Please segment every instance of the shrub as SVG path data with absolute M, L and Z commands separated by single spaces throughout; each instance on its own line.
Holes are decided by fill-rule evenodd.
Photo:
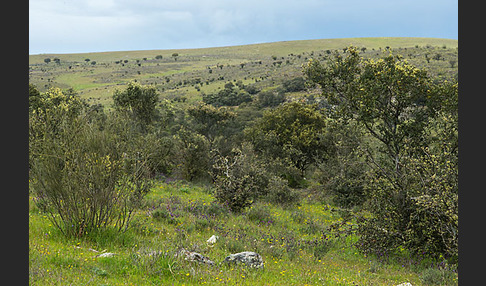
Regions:
M 285 97 L 284 93 L 269 91 L 262 91 L 257 94 L 258 104 L 262 107 L 273 107 L 277 106 L 282 103 L 285 102 Z
M 125 90 L 121 91 L 116 89 L 112 97 L 113 98 L 114 106 L 117 110 L 129 113 L 141 123 L 141 127 L 144 128 L 153 121 L 156 116 L 157 112 L 158 93 L 156 88 L 152 86 L 143 86 L 135 82 L 130 82 Z
M 294 190 L 289 187 L 287 180 L 283 179 L 279 177 L 273 176 L 269 181 L 266 193 L 267 193 L 265 197 L 266 201 L 284 206 L 289 206 L 294 204 L 298 202 L 300 197 L 298 193 Z
M 72 113 L 68 104 L 51 105 L 46 110 L 39 109 L 30 116 L 32 134 L 43 134 L 39 137 L 31 136 L 30 140 L 31 166 L 30 172 L 32 191 L 39 208 L 47 213 L 51 222 L 67 236 L 81 236 L 100 229 L 114 228 L 120 231 L 127 229 L 133 210 L 140 206 L 141 201 L 150 188 L 150 182 L 145 179 L 148 175 L 143 154 L 129 148 L 130 144 L 123 142 L 123 137 L 108 128 L 102 129 L 90 120 L 83 110 L 79 111 L 80 117 Z
M 176 139 L 176 161 L 180 163 L 176 166 L 176 170 L 181 176 L 183 178 L 189 181 L 200 180 L 206 179 L 209 175 L 210 160 L 209 153 L 209 143 L 206 137 L 200 134 L 191 131 L 185 128 L 181 128 L 174 138 Z
M 237 106 L 241 104 L 246 102 L 250 102 L 253 100 L 250 94 L 246 90 L 242 89 L 237 86 L 233 85 L 234 84 L 230 82 L 225 84 L 224 88 L 218 92 L 213 94 L 203 94 L 203 103 L 210 104 L 216 107 L 225 106 Z
M 268 177 L 263 163 L 259 161 L 250 144 L 244 144 L 241 150 L 236 148 L 231 156 L 219 156 L 213 166 L 213 177 L 215 188 L 215 197 L 220 203 L 225 204 L 233 211 L 239 212 L 245 208 L 251 206 L 256 199 L 264 194 L 268 183 Z
M 423 283 L 427 285 L 456 285 L 456 282 L 454 282 L 456 275 L 451 271 L 445 269 L 433 268 L 428 268 L 421 272 L 420 278 Z
M 283 88 L 288 92 L 293 92 L 304 91 L 306 88 L 305 83 L 305 79 L 302 77 L 297 77 L 292 79 L 284 81 L 283 84 Z
M 271 215 L 266 206 L 259 204 L 251 207 L 246 214 L 247 218 L 251 221 L 258 223 L 264 224 L 273 223 L 273 220 Z

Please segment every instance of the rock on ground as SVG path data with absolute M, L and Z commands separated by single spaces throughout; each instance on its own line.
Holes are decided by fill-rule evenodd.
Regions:
M 183 259 L 190 261 L 197 262 L 210 265 L 214 265 L 214 262 L 212 261 L 207 257 L 203 256 L 203 255 L 196 252 L 192 252 L 184 249 L 181 249 L 177 254 L 177 256 L 181 256 L 185 258 Z
M 218 236 L 214 235 L 212 235 L 207 241 L 208 244 L 212 244 L 216 243 L 216 242 L 219 238 Z
M 264 264 L 262 259 L 260 255 L 254 252 L 246 251 L 247 252 L 242 252 L 234 254 L 231 254 L 224 259 L 222 263 L 233 263 L 238 264 L 242 263 L 246 265 L 247 266 L 254 268 L 263 268 Z
M 104 253 L 97 255 L 95 256 L 97 257 L 111 257 L 117 254 L 113 253 L 107 252 L 108 253 Z

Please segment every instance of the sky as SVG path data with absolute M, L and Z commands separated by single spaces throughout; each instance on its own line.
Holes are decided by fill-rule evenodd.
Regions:
M 215 47 L 295 40 L 322 39 L 361 37 L 424 37 L 458 39 L 458 0 L 298 0 L 294 1 L 280 0 L 98 0 L 29 0 L 29 54 L 60 53 L 74 53 L 137 50 L 173 49 Z

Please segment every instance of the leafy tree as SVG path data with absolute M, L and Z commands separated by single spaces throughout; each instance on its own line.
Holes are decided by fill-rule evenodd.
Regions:
M 252 95 L 259 93 L 260 90 L 256 87 L 253 85 L 245 85 L 247 86 L 243 86 L 243 89 L 247 92 Z
M 211 142 L 219 132 L 223 129 L 220 129 L 230 120 L 235 118 L 236 114 L 232 112 L 225 107 L 216 107 L 206 104 L 202 103 L 188 108 L 188 113 L 193 117 L 196 124 L 196 130 L 201 134 L 205 136 Z
M 273 107 L 277 106 L 282 103 L 285 102 L 285 96 L 283 92 L 266 91 L 262 91 L 257 94 L 257 101 L 259 106 L 262 107 Z
M 263 152 L 273 158 L 288 158 L 300 171 L 303 176 L 306 169 L 317 160 L 323 159 L 330 150 L 326 144 L 324 137 L 326 133 L 326 117 L 318 111 L 316 105 L 308 105 L 298 102 L 292 102 L 280 106 L 273 110 L 265 112 L 262 118 L 258 119 L 253 126 L 245 130 L 246 137 L 255 145 L 256 150 Z
M 241 104 L 246 102 L 250 102 L 253 100 L 249 93 L 235 85 L 231 82 L 225 83 L 224 89 L 216 93 L 212 94 L 203 94 L 203 103 L 210 104 L 217 107 L 222 106 L 237 106 Z
M 365 61 L 360 57 L 356 48 L 351 47 L 346 50 L 347 58 L 336 53 L 335 60 L 325 67 L 317 61 L 310 60 L 305 71 L 310 80 L 320 85 L 323 90 L 323 96 L 333 107 L 336 115 L 355 119 L 366 128 L 370 135 L 381 143 L 380 151 L 387 156 L 394 166 L 394 175 L 399 175 L 400 161 L 404 147 L 408 144 L 422 144 L 425 127 L 429 117 L 434 116 L 438 103 L 438 96 L 434 92 L 433 82 L 429 78 L 424 70 L 419 69 L 391 55 L 377 61 L 371 60 Z
M 51 62 L 51 59 L 50 58 L 46 58 L 45 57 L 44 62 L 47 64 Z
M 191 131 L 182 126 L 174 137 L 176 141 L 177 155 L 176 161 L 178 162 L 177 171 L 184 179 L 191 181 L 201 179 L 203 180 L 209 177 L 210 163 L 210 148 L 209 143 L 206 137 L 195 132 Z
M 297 77 L 292 79 L 286 80 L 283 83 L 283 88 L 284 88 L 286 92 L 293 92 L 304 91 L 306 88 L 305 83 L 305 79 L 302 77 Z
M 157 55 L 156 54 L 155 59 L 161 59 L 164 57 L 161 55 Z
M 143 86 L 134 82 L 130 82 L 124 91 L 116 90 L 113 94 L 114 107 L 118 110 L 128 112 L 141 123 L 142 127 L 144 128 L 153 121 L 156 115 L 156 107 L 158 100 L 158 96 L 156 88 L 152 86 Z
M 434 141 L 429 138 L 430 133 L 441 134 L 442 130 L 430 127 L 440 113 L 453 114 L 457 108 L 457 84 L 435 82 L 429 78 L 426 72 L 411 65 L 397 57 L 390 55 L 378 60 L 365 60 L 359 56 L 355 47 L 348 47 L 345 56 L 335 54 L 333 59 L 325 67 L 317 61 L 310 61 L 304 71 L 308 78 L 322 88 L 322 95 L 329 102 L 331 114 L 349 120 L 354 120 L 363 127 L 372 140 L 361 144 L 360 149 L 371 169 L 367 186 L 369 210 L 372 216 L 359 221 L 360 245 L 361 250 L 373 252 L 390 251 L 399 246 L 406 247 L 418 253 L 423 252 L 433 255 L 443 254 L 454 242 L 454 236 L 447 236 L 447 247 L 437 232 L 445 233 L 444 227 L 438 231 L 424 232 L 425 229 L 438 229 L 433 224 L 443 225 L 443 221 L 454 223 L 457 212 L 454 200 L 455 195 L 454 168 L 449 168 L 447 172 L 447 180 L 440 180 L 430 184 L 415 179 L 424 176 L 437 177 L 436 163 L 426 160 L 428 152 Z M 432 190 L 441 190 L 441 196 L 449 198 L 448 205 L 441 204 L 433 194 L 439 193 Z M 457 139 L 450 135 L 447 144 L 452 144 Z M 417 171 L 423 175 L 417 177 Z M 439 208 L 441 215 L 436 215 Z M 458 154 L 448 155 L 454 157 Z M 426 240 L 428 244 L 422 244 Z

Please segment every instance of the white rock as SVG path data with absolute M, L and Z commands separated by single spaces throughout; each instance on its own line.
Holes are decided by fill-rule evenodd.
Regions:
M 104 253 L 97 255 L 95 256 L 97 257 L 111 257 L 117 254 L 113 253 L 107 252 L 108 253 Z
M 209 244 L 213 244 L 216 243 L 216 242 L 219 238 L 219 236 L 213 235 L 207 240 L 208 245 Z

